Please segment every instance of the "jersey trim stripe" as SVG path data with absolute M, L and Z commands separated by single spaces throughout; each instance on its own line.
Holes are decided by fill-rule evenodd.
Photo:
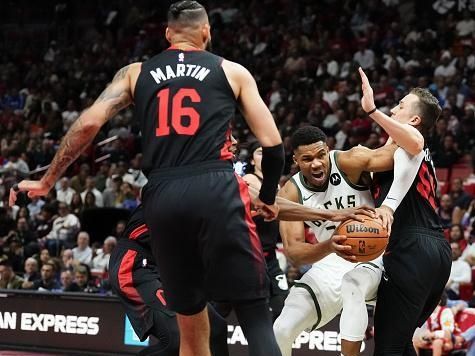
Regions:
M 310 286 L 304 283 L 300 282 L 295 282 L 293 287 L 301 288 L 305 289 L 310 295 L 311 296 L 315 306 L 317 314 L 317 322 L 312 326 L 311 331 L 315 330 L 319 325 L 321 321 L 322 317 L 322 314 L 321 309 L 316 296 L 314 292 Z
M 340 168 L 338 164 L 338 158 L 339 151 L 334 151 L 334 158 L 335 164 L 338 170 L 341 174 L 344 179 L 349 186 L 356 190 L 361 191 L 365 191 L 369 189 L 370 188 L 357 184 L 355 184 L 349 180 L 347 176 Z
M 130 234 L 129 237 L 129 239 L 135 240 L 141 235 L 147 232 L 148 232 L 148 227 L 144 224 L 141 225 L 133 230 Z
M 143 304 L 144 303 L 140 295 L 137 290 L 134 286 L 133 275 L 133 268 L 135 259 L 137 255 L 137 251 L 132 250 L 128 250 L 123 257 L 119 268 L 118 275 L 118 279 L 120 290 L 127 298 L 139 304 Z
M 298 197 L 299 203 L 303 205 L 303 202 L 301 190 L 300 190 L 298 185 L 294 178 L 295 177 L 291 177 L 290 180 L 295 186 L 297 190 L 298 193 Z

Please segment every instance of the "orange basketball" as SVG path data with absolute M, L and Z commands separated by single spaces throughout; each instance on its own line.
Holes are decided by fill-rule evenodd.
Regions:
M 388 232 L 381 224 L 379 219 L 373 219 L 366 216 L 362 216 L 363 222 L 352 220 L 347 220 L 340 224 L 336 230 L 335 234 L 348 236 L 345 244 L 352 247 L 351 254 L 356 257 L 357 262 L 364 262 L 372 260 L 381 255 L 385 249 L 388 243 Z

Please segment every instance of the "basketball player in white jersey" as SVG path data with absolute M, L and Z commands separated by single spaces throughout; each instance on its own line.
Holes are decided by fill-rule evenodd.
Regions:
M 314 245 L 304 243 L 304 222 L 281 222 L 280 228 L 286 254 L 293 264 L 299 265 L 313 263 L 312 268 L 304 274 L 291 290 L 281 314 L 274 324 L 274 331 L 283 356 L 290 356 L 293 342 L 300 332 L 306 329 L 311 330 L 324 326 L 343 310 L 341 328 L 343 355 L 345 348 L 353 350 L 363 339 L 367 323 L 367 315 L 365 301 L 375 300 L 382 273 L 381 257 L 372 262 L 357 264 L 348 261 L 355 260 L 354 256 L 339 257 L 351 251 L 351 247 L 342 244 L 347 237 L 333 235 L 338 223 L 317 220 L 305 222 L 314 231 L 319 243 Z M 292 144 L 294 148 L 294 158 L 300 169 L 283 188 L 279 195 L 289 200 L 311 207 L 331 209 L 341 209 L 363 205 L 375 206 L 370 190 L 370 176 L 366 179 L 364 172 L 386 171 L 393 167 L 393 154 L 398 146 L 389 145 L 373 151 L 363 147 L 356 147 L 348 151 L 329 151 L 326 143 L 326 136 L 319 128 L 308 126 L 297 130 L 292 137 Z M 343 293 L 350 293 L 346 299 L 350 301 L 345 314 Z

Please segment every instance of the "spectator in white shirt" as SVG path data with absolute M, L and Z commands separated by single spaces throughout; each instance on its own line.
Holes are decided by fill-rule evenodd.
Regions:
M 77 237 L 77 247 L 73 248 L 73 258 L 81 263 L 85 264 L 90 265 L 92 258 L 92 250 L 89 245 L 90 241 L 90 235 L 85 231 L 80 231 Z
M 466 10 L 463 13 L 463 19 L 459 21 L 456 25 L 456 29 L 458 37 L 475 36 L 475 21 L 471 15 L 470 11 Z
M 88 191 L 89 192 L 93 193 L 96 199 L 95 198 L 95 203 L 97 207 L 103 207 L 103 199 L 102 194 L 95 186 L 95 178 L 91 176 L 90 176 L 86 178 L 86 187 L 84 191 L 81 194 L 82 201 L 85 202 L 85 198 Z
M 61 201 L 58 206 L 58 216 L 53 222 L 51 230 L 46 237 L 46 245 L 49 251 L 52 256 L 58 256 L 61 249 L 64 246 L 68 247 L 68 246 L 72 245 L 73 238 L 77 232 L 80 228 L 80 222 L 77 216 L 69 212 L 69 208 L 67 204 Z
M 456 62 L 452 60 L 451 55 L 449 51 L 444 51 L 441 56 L 441 65 L 437 66 L 434 72 L 434 77 L 441 76 L 447 78 L 454 76 L 456 72 L 456 68 L 454 62 Z
M 366 41 L 362 39 L 358 41 L 358 50 L 355 54 L 354 52 L 353 60 L 359 64 L 364 70 L 370 69 L 374 66 L 375 56 L 374 52 L 370 49 L 366 48 Z
M 452 256 L 452 266 L 450 275 L 449 279 L 447 283 L 447 292 L 450 299 L 459 299 L 459 287 L 461 283 L 471 283 L 471 268 L 469 264 L 461 257 L 461 248 L 457 242 L 451 242 Z
M 116 237 L 110 236 L 104 240 L 103 248 L 98 250 L 97 255 L 93 258 L 91 268 L 91 272 L 103 272 L 107 270 L 111 253 L 115 247 L 117 243 Z
M 76 119 L 80 116 L 79 115 L 78 111 L 75 109 L 75 105 L 74 101 L 70 99 L 67 103 L 67 107 L 65 111 L 63 113 L 62 111 L 63 128 L 63 132 L 67 132 Z
M 61 186 L 57 189 L 57 199 L 59 202 L 63 202 L 70 206 L 72 199 L 72 198 L 75 192 L 75 190 L 71 188 L 69 182 L 69 178 L 65 177 L 63 177 L 60 181 L 59 185 Z

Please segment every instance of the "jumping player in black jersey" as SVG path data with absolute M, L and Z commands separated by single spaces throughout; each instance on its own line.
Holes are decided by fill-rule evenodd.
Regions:
M 436 176 L 429 150 L 424 143 L 424 139 L 432 128 L 440 115 L 441 109 L 436 98 L 426 89 L 416 88 L 410 91 L 391 112 L 391 118 L 375 108 L 372 88 L 365 74 L 360 67 L 360 73 L 362 80 L 363 97 L 361 103 L 364 110 L 393 138 L 395 142 L 413 156 L 412 160 L 418 165 L 415 176 L 403 201 L 397 202 L 399 206 L 395 212 L 389 244 L 383 258 L 384 266 L 386 271 L 378 289 L 378 299 L 375 316 L 375 355 L 415 355 L 412 338 L 415 329 L 423 324 L 437 305 L 449 277 L 451 266 L 451 249 L 444 237 L 436 210 L 438 205 Z M 386 196 L 393 181 L 394 171 L 374 174 L 373 194 L 376 207 L 380 206 L 381 217 L 387 221 L 392 221 L 393 209 L 388 204 L 382 204 L 384 196 L 387 203 L 391 196 Z M 407 123 L 414 128 L 407 131 Z
M 209 356 L 209 324 L 206 306 L 206 300 L 233 300 L 238 319 L 249 342 L 251 355 L 279 355 L 268 310 L 268 280 L 265 270 L 265 261 L 250 210 L 251 201 L 246 183 L 233 173 L 230 150 L 230 122 L 239 106 L 251 130 L 263 147 L 263 183 L 258 197 L 252 203 L 267 219 L 274 219 L 279 211 L 274 198 L 284 162 L 282 141 L 271 114 L 260 96 L 254 79 L 244 67 L 204 51 L 212 40 L 206 10 L 199 2 L 186 0 L 172 4 L 169 9 L 166 37 L 171 47 L 143 63 L 134 63 L 119 70 L 109 85 L 90 108 L 84 111 L 65 136 L 48 170 L 40 181 L 23 181 L 18 184 L 18 190 L 27 191 L 30 197 L 46 195 L 67 168 L 92 141 L 102 126 L 122 109 L 134 103 L 136 117 L 141 126 L 143 154 L 143 170 L 149 180 L 143 191 L 143 200 L 146 222 L 151 234 L 152 252 L 159 266 L 166 299 L 171 309 L 177 312 L 177 319 L 180 331 L 180 356 Z M 17 193 L 11 189 L 10 204 L 14 203 Z

